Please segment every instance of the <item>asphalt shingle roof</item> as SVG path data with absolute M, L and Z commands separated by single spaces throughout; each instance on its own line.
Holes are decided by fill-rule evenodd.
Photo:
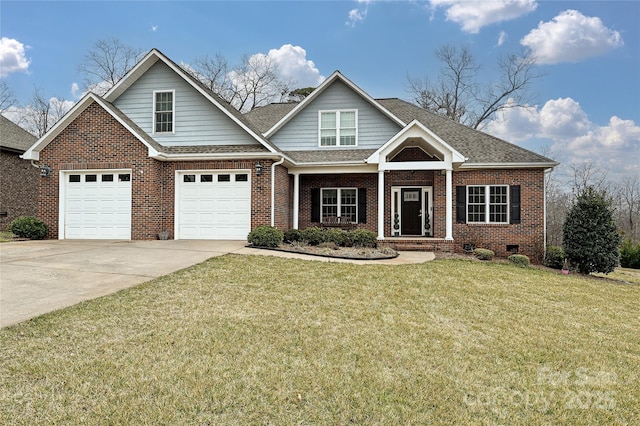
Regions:
M 245 114 L 245 116 L 261 133 L 265 133 L 294 108 L 299 104 L 296 102 L 290 102 L 288 103 L 274 103 L 264 106 L 259 107 Z
M 10 149 L 22 153 L 24 152 L 34 144 L 37 138 L 10 120 L 0 114 L 0 147 Z
M 468 159 L 467 163 L 553 163 L 553 160 L 540 155 L 503 140 L 463 125 L 441 116 L 435 114 L 408 102 L 395 98 L 390 99 L 380 99 L 378 102 L 403 121 L 407 123 L 415 119 L 420 122 Z
M 407 124 L 415 119 L 431 130 L 453 148 L 469 159 L 466 164 L 517 163 L 553 163 L 554 161 L 545 157 L 511 143 L 453 121 L 447 118 L 437 115 L 415 105 L 397 98 L 375 100 L 381 105 L 398 118 Z M 285 153 L 296 161 L 305 162 L 316 162 L 349 161 L 367 158 L 372 153 L 368 150 L 353 149 L 355 150 L 295 151 Z M 298 103 L 277 103 L 264 106 L 245 114 L 246 118 L 264 133 L 271 128 L 295 107 Z
M 365 159 L 367 158 L 377 150 L 373 149 L 328 149 L 326 150 L 287 151 L 283 153 L 286 155 L 297 163 L 322 163 L 345 162 L 360 162 L 364 163 Z

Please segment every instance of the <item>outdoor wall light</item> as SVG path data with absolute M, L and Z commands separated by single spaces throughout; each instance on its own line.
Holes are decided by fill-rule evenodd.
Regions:
M 255 164 L 256 171 L 256 175 L 259 176 L 262 174 L 263 167 L 261 163 L 259 162 Z
M 51 168 L 47 165 L 42 165 L 40 168 L 40 176 L 43 177 L 47 177 L 49 176 L 51 172 Z

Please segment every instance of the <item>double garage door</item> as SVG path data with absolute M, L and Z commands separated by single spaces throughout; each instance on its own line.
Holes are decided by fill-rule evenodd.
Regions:
M 175 220 L 175 239 L 245 239 L 250 230 L 251 190 L 248 171 L 208 171 L 188 172 L 176 173 Z M 131 171 L 97 170 L 99 171 L 67 172 L 64 176 L 60 224 L 60 238 L 73 239 L 131 239 L 132 217 L 132 198 Z

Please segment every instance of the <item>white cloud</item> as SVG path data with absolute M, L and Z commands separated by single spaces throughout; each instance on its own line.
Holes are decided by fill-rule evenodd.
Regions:
M 479 32 L 482 27 L 496 23 L 514 19 L 531 12 L 537 8 L 537 2 L 534 0 L 511 0 L 489 1 L 449 0 L 430 0 L 431 6 L 435 8 L 441 7 L 446 9 L 446 19 L 461 25 L 463 31 L 474 34 Z
M 320 73 L 314 62 L 306 58 L 306 50 L 299 46 L 294 46 L 290 44 L 286 44 L 277 49 L 271 49 L 267 55 L 278 67 L 281 75 L 285 80 L 288 79 L 294 80 L 298 87 L 315 87 L 321 83 L 325 78 Z
M 570 98 L 561 98 L 547 101 L 542 107 L 517 108 L 507 109 L 496 119 L 490 122 L 483 130 L 500 138 L 514 142 L 524 142 L 531 139 L 546 139 L 551 141 L 551 150 L 564 156 L 558 160 L 568 163 L 577 163 L 588 161 L 609 170 L 613 178 L 631 174 L 640 174 L 640 126 L 631 120 L 624 120 L 613 115 L 605 126 L 601 126 L 590 121 L 578 102 Z
M 17 40 L 4 37 L 0 38 L 0 77 L 5 77 L 10 74 L 16 72 L 28 72 L 28 68 L 30 64 L 30 60 L 27 59 L 25 53 L 25 49 L 29 47 L 25 45 Z
M 349 11 L 348 18 L 346 24 L 352 27 L 359 23 L 364 21 L 366 17 L 368 11 L 368 7 L 372 0 L 358 0 L 358 3 L 363 4 L 365 6 L 353 9 Z
M 507 39 L 507 35 L 505 31 L 501 31 L 499 34 L 497 44 L 497 46 L 502 46 L 506 40 Z
M 624 44 L 619 32 L 608 29 L 598 17 L 587 17 L 575 10 L 566 10 L 548 22 L 542 22 L 521 40 L 522 45 L 530 48 L 540 64 L 550 64 L 562 62 L 578 62 L 584 59 L 604 54 Z

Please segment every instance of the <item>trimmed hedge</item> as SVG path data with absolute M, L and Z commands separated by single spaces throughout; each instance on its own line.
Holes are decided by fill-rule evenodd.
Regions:
M 283 232 L 276 228 L 269 226 L 258 226 L 248 234 L 248 242 L 256 246 L 261 247 L 278 247 L 283 241 Z
M 368 247 L 375 248 L 377 245 L 377 234 L 369 230 L 363 229 L 356 229 L 348 232 L 349 237 L 353 246 L 360 247 Z
M 290 243 L 297 242 L 302 240 L 302 234 L 300 230 L 296 229 L 291 229 L 285 232 L 284 231 L 283 239 L 285 243 Z
M 565 257 L 566 257 L 563 248 L 559 246 L 548 246 L 547 249 L 544 260 L 544 265 L 551 268 L 559 270 L 563 268 Z
M 45 238 L 47 234 L 48 229 L 46 224 L 38 218 L 29 216 L 20 216 L 13 220 L 9 226 L 9 231 L 18 237 L 32 239 L 36 240 Z
M 640 243 L 634 244 L 631 239 L 626 239 L 622 244 L 620 248 L 620 265 L 627 268 L 640 269 Z
M 302 241 L 306 242 L 310 245 L 318 245 L 323 242 L 324 242 L 324 238 L 323 231 L 321 228 L 313 226 L 314 227 L 308 227 L 301 231 Z
M 476 248 L 473 253 L 478 259 L 483 260 L 492 260 L 495 255 L 495 254 L 492 250 L 481 248 Z
M 517 254 L 513 254 L 508 257 L 509 262 L 513 263 L 515 265 L 522 267 L 528 267 L 530 264 L 530 260 L 528 256 L 524 255 Z

